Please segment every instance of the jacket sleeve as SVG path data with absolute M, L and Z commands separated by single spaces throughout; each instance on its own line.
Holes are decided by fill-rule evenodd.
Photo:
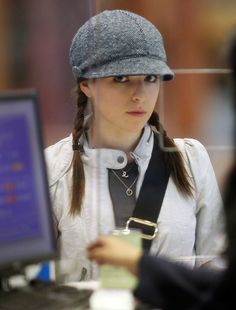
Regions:
M 58 236 L 58 224 L 63 212 L 62 201 L 63 193 L 59 193 L 58 184 L 59 182 L 69 169 L 71 165 L 72 158 L 71 143 L 71 137 L 68 137 L 50 146 L 45 149 L 45 156 L 47 168 L 48 181 L 49 185 L 50 194 L 53 210 L 54 226 Z
M 210 261 L 213 257 L 217 257 L 223 251 L 224 237 L 224 221 L 223 204 L 216 178 L 212 165 L 207 152 L 203 145 L 199 141 L 192 139 L 185 139 L 185 151 L 193 179 L 195 189 L 194 190 L 194 194 L 196 198 L 196 219 L 197 217 L 196 236 L 195 247 L 196 255 L 202 255 L 196 260 L 196 265 L 201 265 Z
M 160 308 L 164 310 L 169 309 L 191 309 L 195 306 L 199 305 L 209 298 L 221 279 L 222 275 L 222 271 L 215 271 L 208 269 L 201 269 L 193 270 L 169 261 L 159 257 L 156 257 L 144 254 L 139 263 L 138 280 L 138 284 L 134 292 L 135 297 L 145 303 Z

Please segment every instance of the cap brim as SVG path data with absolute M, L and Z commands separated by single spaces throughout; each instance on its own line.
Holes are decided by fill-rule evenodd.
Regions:
M 119 60 L 112 61 L 108 63 L 98 66 L 100 67 L 95 67 L 85 68 L 84 73 L 80 72 L 76 66 L 72 68 L 74 76 L 78 81 L 78 79 L 101 78 L 113 76 L 132 75 L 161 75 L 162 80 L 166 81 L 174 79 L 174 74 L 171 69 L 167 66 L 165 62 L 155 58 L 139 57 L 137 58 L 130 58 Z

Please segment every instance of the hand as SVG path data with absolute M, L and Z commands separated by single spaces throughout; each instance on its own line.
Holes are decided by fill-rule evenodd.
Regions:
M 110 236 L 101 236 L 95 241 L 90 244 L 87 249 L 87 255 L 89 259 L 93 260 L 100 265 L 105 264 L 109 264 L 115 266 L 121 266 L 126 268 L 134 274 L 137 274 L 138 266 L 139 261 L 142 255 L 142 251 L 138 248 L 129 244 L 129 243 L 122 240 L 118 239 L 118 237 Z

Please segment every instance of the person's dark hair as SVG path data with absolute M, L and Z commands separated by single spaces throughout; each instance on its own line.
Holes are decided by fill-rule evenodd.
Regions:
M 83 152 L 83 147 L 79 145 L 79 139 L 83 132 L 84 117 L 85 111 L 87 104 L 87 99 L 86 95 L 82 92 L 78 84 L 76 89 L 77 95 L 77 112 L 74 123 L 74 127 L 72 131 L 73 144 L 72 147 L 74 152 L 73 157 L 72 165 L 73 169 L 72 186 L 72 193 L 70 213 L 72 215 L 79 214 L 81 210 L 82 202 L 84 194 L 85 184 L 85 179 L 83 166 L 81 158 L 81 152 Z M 186 195 L 191 196 L 192 194 L 192 186 L 189 181 L 188 174 L 184 165 L 182 157 L 175 144 L 173 139 L 170 139 L 167 135 L 160 122 L 158 114 L 154 111 L 151 116 L 148 122 L 150 125 L 155 126 L 158 131 L 163 134 L 164 140 L 164 146 L 173 148 L 173 151 L 169 152 L 164 152 L 165 160 L 175 184 L 179 191 Z
M 70 214 L 73 215 L 80 213 L 84 194 L 85 186 L 85 180 L 83 164 L 81 158 L 81 152 L 83 152 L 83 146 L 79 146 L 79 139 L 83 133 L 84 129 L 83 127 L 84 123 L 84 117 L 87 104 L 87 96 L 83 93 L 78 85 L 76 89 L 77 95 L 77 113 L 74 122 L 74 127 L 72 131 L 72 136 L 73 142 L 72 146 L 73 150 L 73 156 L 72 163 L 73 167 L 72 176 L 72 184 L 71 201 Z
M 159 119 L 159 114 L 155 111 L 154 111 L 151 116 L 148 122 L 150 125 L 155 126 L 155 127 L 159 133 L 163 136 L 163 140 L 164 146 L 172 149 L 169 151 L 164 151 L 164 159 L 167 166 L 170 172 L 176 186 L 179 191 L 188 196 L 191 196 L 193 188 L 189 180 L 188 174 L 186 168 L 185 168 L 182 156 L 175 143 L 173 139 L 169 138 Z

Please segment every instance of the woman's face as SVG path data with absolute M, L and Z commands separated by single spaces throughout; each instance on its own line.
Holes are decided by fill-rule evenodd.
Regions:
M 158 97 L 160 85 L 160 79 L 154 75 L 149 75 L 145 76 L 121 76 L 96 79 L 81 82 L 80 86 L 82 91 L 91 99 L 94 116 L 95 127 L 100 126 L 101 129 L 118 132 L 134 132 L 139 133 L 147 122 L 153 112 Z

